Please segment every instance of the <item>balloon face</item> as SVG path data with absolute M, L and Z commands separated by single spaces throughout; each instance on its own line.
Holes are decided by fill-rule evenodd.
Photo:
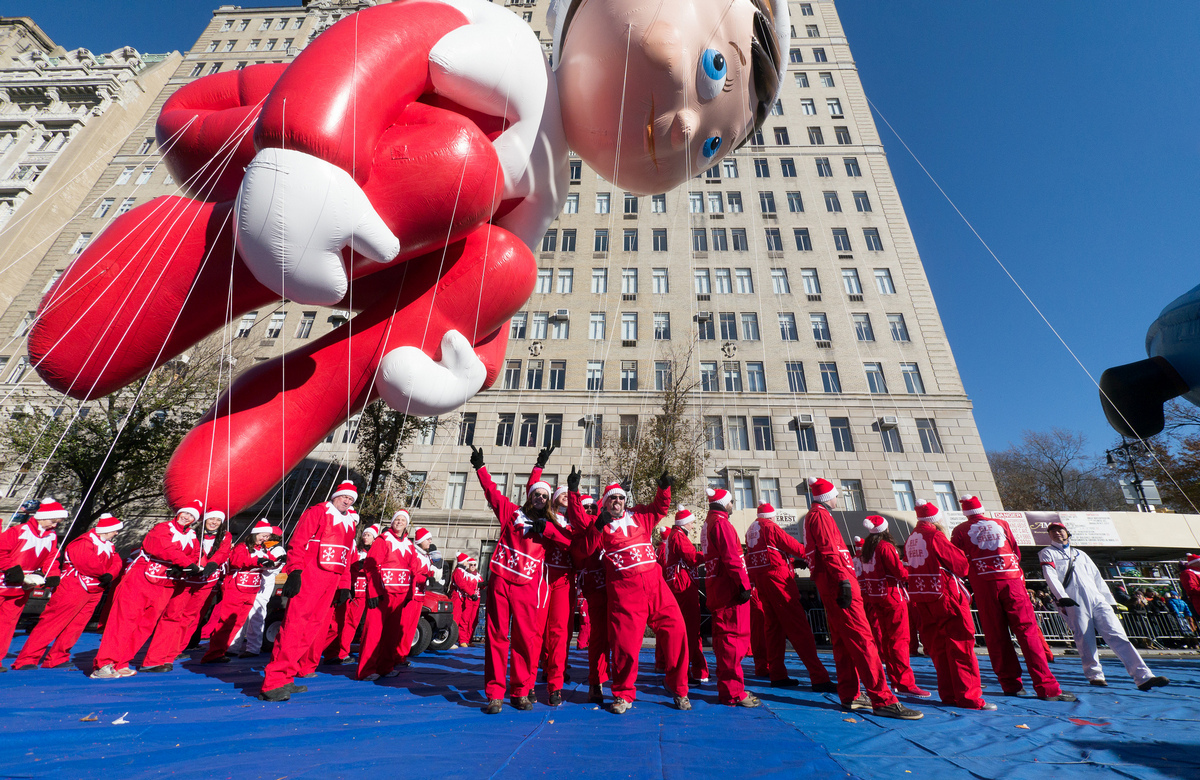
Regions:
M 564 127 L 570 146 L 601 175 L 629 191 L 643 194 L 664 192 L 714 165 L 744 140 L 754 126 L 757 103 L 762 99 L 755 94 L 751 60 L 755 7 L 750 0 L 581 0 L 565 32 L 556 73 Z

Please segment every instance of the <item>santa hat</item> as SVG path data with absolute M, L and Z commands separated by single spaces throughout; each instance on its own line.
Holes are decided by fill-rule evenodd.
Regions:
M 581 500 L 581 504 L 584 508 L 595 504 L 595 499 L 591 496 L 584 496 Z
M 97 533 L 109 533 L 121 531 L 123 527 L 123 522 L 110 513 L 101 513 L 93 530 Z
M 278 536 L 283 537 L 283 531 L 282 527 L 278 526 L 272 526 L 271 530 L 272 534 Z
M 838 495 L 837 488 L 829 481 L 825 479 L 817 477 L 809 477 L 807 482 L 812 499 L 818 502 L 825 502 L 834 498 Z
M 674 520 L 674 526 L 680 526 L 688 524 L 694 521 L 694 517 L 691 511 L 681 506 L 676 513 Z
M 529 487 L 528 494 L 531 497 L 536 490 L 543 490 L 547 496 L 552 496 L 553 490 L 547 482 L 540 480 L 535 482 Z
M 568 492 L 568 488 L 560 484 L 553 492 L 552 500 L 556 500 L 560 497 Z
M 919 520 L 924 519 L 933 522 L 939 516 L 939 510 L 937 505 L 924 500 L 917 500 L 915 506 L 916 514 Z
M 33 515 L 36 520 L 61 520 L 68 518 L 68 513 L 60 503 L 51 497 L 45 497 L 41 502 L 37 510 Z
M 710 504 L 717 504 L 728 510 L 731 506 L 733 499 L 732 495 L 726 490 L 722 488 L 706 488 L 706 496 Z
M 414 538 L 417 543 L 423 542 L 428 539 L 431 540 L 433 536 L 432 532 L 422 527 L 417 527 Z
M 965 495 L 960 498 L 960 503 L 963 514 L 969 517 L 983 514 L 984 512 L 980 499 L 974 496 Z
M 757 519 L 773 519 L 776 514 L 775 508 L 769 503 L 763 502 L 765 503 L 760 504 L 757 510 Z
M 466 564 L 470 560 L 470 556 L 464 552 L 460 552 L 456 557 L 457 564 L 462 565 Z
M 469 556 L 466 562 L 468 565 L 473 564 L 478 564 L 478 560 L 473 556 Z
M 347 480 L 339 485 L 338 486 L 331 496 L 331 500 L 340 496 L 347 496 L 351 497 L 352 501 L 357 500 L 358 494 L 356 487 L 352 481 Z
M 176 509 L 176 516 L 180 514 L 190 514 L 197 522 L 201 519 L 203 512 L 203 503 L 197 499 L 183 505 Z
M 626 497 L 627 495 L 623 487 L 618 483 L 611 483 L 605 487 L 601 497 L 602 502 L 606 501 L 611 496 L 617 496 Z
M 398 518 L 402 516 L 406 521 L 411 521 L 411 516 L 409 512 L 405 509 L 400 509 L 394 513 L 392 517 L 390 522 L 394 522 Z
M 1183 566 L 1189 568 L 1200 568 L 1200 555 L 1194 554 L 1188 554 L 1183 562 Z
M 872 515 L 865 518 L 863 522 L 864 528 L 870 533 L 884 533 L 888 528 L 888 523 L 886 519 L 880 516 Z
M 856 549 L 857 550 L 862 548 L 864 543 L 862 537 L 854 536 L 853 539 L 853 543 Z
M 363 529 L 363 533 L 370 532 L 376 536 L 376 537 L 380 535 L 381 531 L 380 525 L 377 523 L 368 526 Z
M 217 518 L 223 522 L 226 518 L 225 512 L 218 510 L 210 510 L 204 513 L 203 518 L 206 521 L 211 518 Z
M 265 518 L 257 521 L 257 523 L 252 527 L 251 532 L 252 535 L 265 534 L 270 534 L 274 533 L 274 527 Z

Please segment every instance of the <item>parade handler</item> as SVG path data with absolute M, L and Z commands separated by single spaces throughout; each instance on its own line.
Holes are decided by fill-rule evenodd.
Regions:
M 69 515 L 60 503 L 51 498 L 44 498 L 34 513 L 23 522 L 11 526 L 0 534 L 0 571 L 3 575 L 0 581 L 0 665 L 6 655 L 16 627 L 32 588 L 44 584 L 55 586 L 60 581 L 56 559 L 58 545 L 54 527 Z M 0 670 L 7 670 L 1 664 Z

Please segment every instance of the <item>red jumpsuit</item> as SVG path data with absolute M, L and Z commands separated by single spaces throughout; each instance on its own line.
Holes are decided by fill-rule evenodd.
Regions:
M 457 567 L 452 574 L 452 585 L 451 600 L 454 606 L 454 614 L 458 629 L 458 644 L 466 646 L 470 643 L 476 623 L 480 597 L 479 596 L 481 577 L 478 573 L 473 573 L 461 567 Z
M 361 550 L 357 552 L 358 560 L 351 564 L 351 598 L 344 603 L 335 606 L 329 629 L 324 656 L 328 662 L 338 662 L 349 657 L 354 639 L 364 616 L 367 584 L 365 573 L 365 560 L 368 552 Z
M 908 586 L 912 602 L 911 607 L 917 614 L 927 654 L 933 662 L 937 673 L 939 696 L 944 704 L 979 710 L 984 705 L 977 660 L 974 650 L 974 631 L 969 597 L 959 579 L 967 575 L 967 558 L 930 522 L 921 518 L 906 542 L 905 551 L 909 571 Z
M 754 676 L 761 678 L 769 678 L 770 674 L 769 656 L 765 638 L 765 618 L 761 598 L 758 592 L 754 590 L 750 602 L 750 642 L 754 665 Z
M 533 690 L 544 631 L 549 588 L 544 563 L 547 539 L 569 546 L 570 540 L 552 523 L 547 522 L 544 535 L 537 534 L 523 512 L 497 489 L 486 468 L 480 467 L 477 474 L 489 506 L 500 522 L 500 535 L 490 563 L 489 593 L 486 608 L 485 692 L 488 700 L 501 700 L 506 692 L 506 669 L 513 697 L 528 696 Z
M 414 643 L 417 629 L 425 601 L 426 588 L 425 584 L 432 575 L 432 567 L 427 553 L 418 546 L 414 546 L 414 562 L 417 567 L 413 572 L 413 590 L 411 598 L 402 607 L 400 643 L 396 648 L 397 660 L 406 666 L 409 653 Z
M 898 701 L 887 685 L 871 629 L 862 606 L 862 598 L 849 553 L 842 536 L 828 508 L 820 502 L 814 502 L 804 521 L 805 546 L 812 578 L 825 608 L 836 668 L 839 700 L 847 706 L 859 695 L 861 685 L 875 708 L 888 706 Z M 850 582 L 852 597 L 850 607 L 842 608 L 836 604 L 842 581 Z
M 748 550 L 746 561 L 749 575 L 761 600 L 764 617 L 764 636 L 769 678 L 775 682 L 788 677 L 785 661 L 785 637 L 806 667 L 812 685 L 830 682 L 830 677 L 816 651 L 815 639 L 803 607 L 790 560 L 806 555 L 804 546 L 784 531 L 771 519 L 760 518 L 750 525 L 746 534 Z
M 1188 565 L 1182 569 L 1180 577 L 1180 588 L 1182 597 L 1188 602 L 1196 619 L 1200 625 L 1200 565 Z
M 607 594 L 608 626 L 612 657 L 612 695 L 628 702 L 635 702 L 638 658 L 647 624 L 664 644 L 666 666 L 666 687 L 673 696 L 688 696 L 687 674 L 686 627 L 676 599 L 664 581 L 651 540 L 653 529 L 670 508 L 670 488 L 658 489 L 653 504 L 635 506 L 600 530 L 598 544 L 603 553 Z M 583 512 L 578 494 L 572 492 L 569 505 L 572 525 L 595 529 L 595 519 Z
M 907 572 L 893 544 L 881 539 L 873 551 L 871 559 L 860 561 L 859 583 L 864 603 L 864 609 L 873 630 L 878 649 L 890 682 L 894 689 L 907 693 L 914 693 L 919 690 L 910 665 L 908 595 L 906 590 Z
M 706 517 L 702 542 L 706 579 L 706 599 L 712 618 L 712 639 L 715 658 L 719 702 L 729 705 L 737 704 L 746 697 L 741 663 L 750 648 L 750 608 L 748 603 L 737 603 L 737 597 L 744 591 L 750 590 L 751 586 L 737 533 L 729 521 L 727 513 L 710 508 Z
M 969 577 L 992 668 L 1004 692 L 1010 694 L 1023 690 L 1022 671 L 1009 634 L 1010 628 L 1021 647 L 1034 688 L 1039 696 L 1052 697 L 1061 694 L 1061 688 L 1048 666 L 1045 641 L 1040 632 L 1020 565 L 1020 552 L 1008 522 L 979 514 L 955 527 L 951 536 L 952 543 L 965 554 L 969 564 Z
M 686 647 L 688 658 L 690 679 L 697 681 L 709 679 L 709 671 L 700 633 L 700 602 L 695 570 L 703 561 L 703 556 L 695 548 L 683 527 L 675 526 L 666 530 L 659 546 L 657 556 L 662 567 L 665 581 L 675 597 L 686 625 Z M 656 666 L 665 666 L 664 648 L 661 643 L 656 643 Z
M 591 625 L 590 621 L 587 598 L 577 589 L 576 611 L 579 615 L 580 621 L 579 629 L 576 640 L 576 648 L 580 650 L 585 650 L 589 648 L 590 644 Z
M 542 666 L 545 672 L 548 691 L 562 690 L 571 633 L 571 625 L 575 595 L 574 581 L 575 573 L 569 545 L 564 545 L 551 541 L 546 544 L 545 562 L 550 591 L 548 600 L 546 624 L 543 637 Z M 561 533 L 570 538 L 571 532 L 564 516 L 555 514 L 555 520 Z
M 329 501 L 309 508 L 300 518 L 291 538 L 284 574 L 301 573 L 301 591 L 289 600 L 285 616 L 273 649 L 272 659 L 266 667 L 263 691 L 273 690 L 293 682 L 295 675 L 309 673 L 315 669 L 324 646 L 333 607 L 332 602 L 337 589 L 350 589 L 350 562 L 356 558 L 356 540 L 355 515 L 341 513 Z
M 66 546 L 61 564 L 61 580 L 14 663 L 16 667 L 41 664 L 45 668 L 54 668 L 68 661 L 71 649 L 86 627 L 105 591 L 98 578 L 107 573 L 115 579 L 122 567 L 122 560 L 111 542 L 103 541 L 93 530 L 86 535 L 78 538 Z
M 208 663 L 224 656 L 231 642 L 249 615 L 262 584 L 262 566 L 270 563 L 272 559 L 267 547 L 260 545 L 252 547 L 239 543 L 231 552 L 228 563 L 231 572 L 222 585 L 223 597 L 214 610 L 216 621 L 209 639 L 208 649 L 202 659 L 202 663 Z
M 211 534 L 205 532 L 203 540 L 203 554 L 198 561 L 191 561 L 202 568 L 211 563 L 218 566 L 208 577 L 185 575 L 181 582 L 181 586 L 172 596 L 158 623 L 143 662 L 143 667 L 152 667 L 171 663 L 187 648 L 200 620 L 205 606 L 223 575 L 222 570 L 230 555 L 231 549 L 231 536 L 225 528 Z
M 372 545 L 363 561 L 366 598 L 379 598 L 378 607 L 365 609 L 363 637 L 360 648 L 357 676 L 361 680 L 373 674 L 384 675 L 392 671 L 399 658 L 404 635 L 404 608 L 414 601 L 414 582 L 424 571 L 416 553 L 416 547 L 407 535 L 397 536 L 389 527 Z
M 42 530 L 37 521 L 31 518 L 27 522 L 11 526 L 0 534 L 0 665 L 7 654 L 12 638 L 29 595 L 23 584 L 12 586 L 4 584 L 3 572 L 15 566 L 20 566 L 24 575 L 40 571 L 47 576 L 53 576 L 59 572 L 56 562 L 57 539 L 54 528 Z
M 140 551 L 129 565 L 114 593 L 112 605 L 95 661 L 96 670 L 112 664 L 116 669 L 128 668 L 131 660 L 153 632 L 174 594 L 184 590 L 179 578 L 168 570 L 173 566 L 184 567 L 197 563 L 198 544 L 195 532 L 190 526 L 186 529 L 172 520 L 155 525 L 143 540 Z
M 580 646 L 588 649 L 589 671 L 589 686 L 598 686 L 609 680 L 610 656 L 610 644 L 608 610 L 608 598 L 605 569 L 599 531 L 593 526 L 581 532 L 575 533 L 571 549 L 575 567 L 579 572 L 579 590 L 585 604 L 579 638 Z M 568 513 L 572 527 L 582 528 L 582 522 L 572 512 L 572 506 L 569 502 Z

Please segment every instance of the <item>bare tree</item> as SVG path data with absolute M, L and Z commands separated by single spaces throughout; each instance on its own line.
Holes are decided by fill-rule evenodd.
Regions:
M 385 517 L 401 507 L 410 507 L 420 498 L 425 487 L 424 483 L 415 481 L 403 460 L 404 451 L 421 435 L 436 431 L 449 436 L 456 430 L 460 417 L 456 415 L 446 419 L 409 416 L 391 409 L 380 399 L 366 406 L 360 418 L 357 430 L 357 468 L 366 477 L 367 483 L 358 504 L 361 515 Z
M 1090 453 L 1085 436 L 1081 433 L 1055 428 L 1047 432 L 1024 431 L 1020 445 L 987 454 L 1004 507 L 1014 510 L 1041 510 L 1086 511 L 1118 510 L 1126 508 L 1115 476 L 1100 457 Z

